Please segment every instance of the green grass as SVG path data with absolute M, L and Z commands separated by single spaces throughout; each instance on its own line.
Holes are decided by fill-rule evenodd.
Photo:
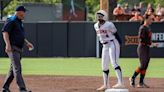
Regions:
M 101 68 L 101 64 L 100 59 L 94 58 L 24 58 L 22 59 L 23 73 L 26 75 L 70 75 L 95 76 L 102 76 Z M 164 59 L 156 58 L 152 58 L 148 68 L 147 75 L 146 75 L 147 77 L 164 78 L 164 66 L 163 68 L 164 63 Z M 120 60 L 120 64 L 122 68 L 124 77 L 128 77 L 131 76 L 134 71 L 139 64 L 137 58 L 121 58 Z M 7 74 L 7 73 L 9 69 L 10 62 L 9 59 L 5 58 L 0 58 L 0 74 Z M 110 64 L 110 76 L 115 76 L 115 74 L 114 70 Z

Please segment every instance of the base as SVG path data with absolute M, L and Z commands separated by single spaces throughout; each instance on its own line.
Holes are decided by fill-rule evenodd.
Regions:
M 105 92 L 129 92 L 129 90 L 127 89 L 109 89 L 105 90 Z

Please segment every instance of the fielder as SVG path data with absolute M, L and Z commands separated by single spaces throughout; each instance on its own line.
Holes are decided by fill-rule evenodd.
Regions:
M 109 73 L 109 63 L 110 61 L 112 65 L 115 70 L 118 81 L 119 82 L 115 85 L 111 87 L 116 88 L 124 88 L 122 76 L 122 73 L 121 68 L 118 63 L 120 52 L 120 45 L 117 39 L 115 38 L 118 38 L 114 35 L 117 34 L 117 30 L 115 26 L 112 22 L 107 21 L 108 19 L 107 14 L 104 10 L 100 10 L 96 13 L 97 23 L 94 24 L 94 27 L 96 31 L 98 38 L 99 36 L 100 41 L 103 46 L 102 51 L 102 63 L 101 61 L 102 65 L 103 75 L 103 80 L 104 84 L 99 88 L 96 90 L 100 91 L 107 90 L 105 89 L 109 88 L 109 83 L 108 79 Z
M 143 25 L 140 26 L 138 35 L 139 39 L 139 43 L 137 49 L 137 51 L 140 63 L 140 66 L 138 67 L 137 68 L 134 72 L 132 76 L 132 77 L 129 78 L 130 82 L 130 86 L 135 87 L 135 80 L 138 74 L 140 74 L 140 80 L 138 85 L 136 86 L 139 88 L 148 88 L 150 87 L 146 84 L 145 83 L 144 81 L 147 69 L 149 64 L 150 58 L 150 46 L 152 47 L 156 47 L 159 45 L 156 43 L 152 43 L 151 39 L 152 37 L 152 32 L 150 26 L 153 20 L 153 16 L 151 15 L 145 15 L 145 19 L 144 20 Z

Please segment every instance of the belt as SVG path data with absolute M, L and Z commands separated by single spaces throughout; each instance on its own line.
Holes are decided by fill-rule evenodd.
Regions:
M 144 43 L 142 42 L 138 44 L 140 44 L 146 46 L 150 46 L 150 44 Z
M 105 43 L 101 43 L 104 44 L 108 44 L 110 42 L 103 42 Z M 114 41 L 112 40 L 114 39 L 110 40 L 110 41 Z
M 16 46 L 12 46 L 13 51 L 18 51 L 16 52 L 22 53 L 23 51 L 24 50 Z

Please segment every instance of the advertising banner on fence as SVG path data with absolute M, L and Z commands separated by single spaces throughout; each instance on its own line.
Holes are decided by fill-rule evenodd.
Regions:
M 138 38 L 138 32 L 140 24 L 138 23 L 124 22 L 123 26 L 122 23 L 117 23 L 117 22 L 115 23 L 119 33 L 123 42 L 122 46 L 121 47 L 121 57 L 138 57 L 137 55 L 137 51 L 138 41 L 139 43 Z M 157 47 L 151 47 L 151 51 L 150 49 L 151 55 L 153 57 L 163 57 L 164 55 L 162 54 L 161 54 L 164 50 L 164 29 L 162 24 L 164 23 L 154 23 L 151 25 L 152 35 L 152 42 L 154 42 L 158 44 Z

